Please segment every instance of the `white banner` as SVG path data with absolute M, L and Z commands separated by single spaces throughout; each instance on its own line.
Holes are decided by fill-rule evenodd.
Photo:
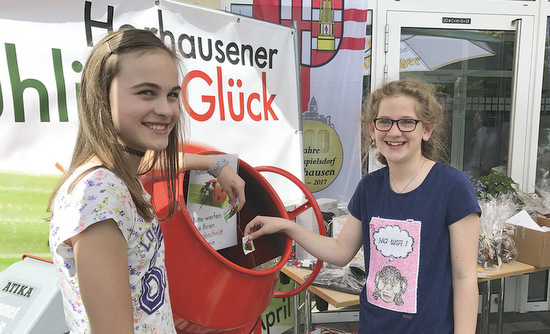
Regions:
M 0 170 L 50 174 L 59 173 L 55 166 L 56 162 L 67 168 L 70 162 L 77 129 L 77 93 L 81 70 L 91 46 L 110 30 L 115 30 L 128 25 L 152 30 L 180 55 L 186 67 L 181 86 L 187 90 L 188 99 L 184 98 L 190 112 L 187 118 L 189 139 L 200 146 L 236 154 L 251 166 L 268 165 L 280 167 L 303 179 L 303 166 L 299 119 L 296 65 L 293 42 L 293 30 L 287 27 L 180 2 L 163 0 L 157 5 L 154 0 L 115 1 L 101 0 L 96 1 L 54 0 L 45 1 L 23 0 L 19 1 L 3 1 L 0 5 L 0 137 Z

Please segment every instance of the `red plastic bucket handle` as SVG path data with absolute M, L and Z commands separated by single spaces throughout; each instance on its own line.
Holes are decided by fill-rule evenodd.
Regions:
M 292 174 L 280 168 L 271 166 L 260 166 L 254 168 L 259 172 L 270 172 L 281 175 L 294 183 L 303 193 L 306 197 L 307 201 L 303 204 L 293 210 L 287 212 L 290 220 L 294 220 L 298 215 L 310 208 L 312 208 L 315 214 L 319 229 L 319 234 L 324 236 L 326 235 L 324 221 L 320 208 L 316 200 L 304 183 Z M 322 268 L 324 262 L 318 260 L 315 265 L 311 274 L 301 285 L 289 291 L 279 292 L 274 293 L 274 298 L 287 298 L 299 294 L 310 286 L 313 282 Z

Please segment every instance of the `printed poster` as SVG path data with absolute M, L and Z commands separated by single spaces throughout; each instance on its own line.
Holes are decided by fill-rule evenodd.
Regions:
M 419 267 L 419 254 L 421 222 L 409 220 L 392 220 L 373 217 L 369 225 L 370 247 L 370 266 L 366 284 L 367 300 L 372 304 L 388 310 L 413 314 L 417 312 L 417 286 Z
M 287 25 L 296 25 L 298 41 L 298 54 L 300 69 L 300 102 L 302 118 L 304 183 L 316 198 L 326 198 L 337 199 L 340 205 L 344 206 L 348 203 L 361 176 L 361 154 L 360 121 L 363 92 L 363 74 L 367 13 L 367 0 L 253 0 L 253 12 L 255 18 Z
M 227 195 L 214 177 L 202 170 L 191 170 L 189 173 L 189 182 L 187 198 L 187 208 L 196 228 L 209 244 L 216 250 L 232 247 L 237 244 L 237 217 L 236 212 L 229 203 Z M 229 162 L 229 164 L 236 172 L 238 167 L 238 160 L 237 155 L 223 155 Z

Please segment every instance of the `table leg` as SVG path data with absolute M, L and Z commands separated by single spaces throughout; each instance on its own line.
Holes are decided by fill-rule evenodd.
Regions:
M 490 290 L 490 281 L 486 281 L 482 283 L 483 288 L 482 291 L 482 300 L 480 328 L 480 334 L 489 334 L 489 325 L 490 303 L 490 299 L 491 295 Z
M 312 320 L 311 313 L 311 293 L 310 291 L 306 289 L 305 292 L 304 310 L 305 316 L 305 332 L 306 334 L 311 332 L 311 324 Z
M 481 295 L 481 305 L 479 318 L 478 320 L 476 334 L 483 334 L 482 330 L 484 326 L 484 305 L 486 289 L 487 289 L 486 282 L 481 282 L 479 284 Z
M 294 328 L 293 330 L 294 334 L 299 334 L 298 327 L 299 329 L 300 319 L 299 307 L 300 303 L 300 294 L 297 294 L 293 296 L 294 308 Z M 298 285 L 295 281 L 294 285 L 295 289 Z
M 498 303 L 498 311 L 497 330 L 497 334 L 502 334 L 503 326 L 504 301 L 505 293 L 505 278 L 501 278 L 500 281 L 500 287 Z

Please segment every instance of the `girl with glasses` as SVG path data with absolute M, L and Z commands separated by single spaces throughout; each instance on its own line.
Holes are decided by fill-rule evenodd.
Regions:
M 444 114 L 442 108 L 426 86 L 417 81 L 401 80 L 384 84 L 366 99 L 362 121 L 366 148 L 385 166 L 368 174 L 360 181 L 348 205 L 350 215 L 336 239 L 320 236 L 288 220 L 259 216 L 249 223 L 244 232 L 252 239 L 260 238 L 265 234 L 285 232 L 311 254 L 321 260 L 341 266 L 346 265 L 363 246 L 367 277 L 366 284 L 360 296 L 359 333 L 475 333 L 478 306 L 477 273 L 477 257 L 480 209 L 467 174 L 437 161 L 443 149 L 442 139 Z

